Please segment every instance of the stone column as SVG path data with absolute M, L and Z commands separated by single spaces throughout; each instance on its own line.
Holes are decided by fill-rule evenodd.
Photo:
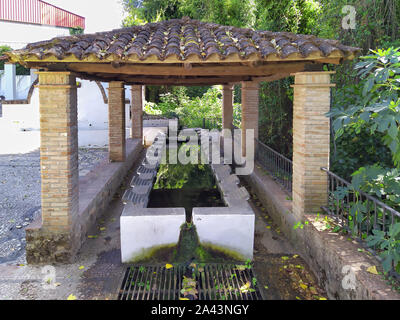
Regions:
M 330 83 L 330 75 L 334 72 L 301 72 L 295 74 L 293 114 L 293 211 L 297 219 L 302 219 L 305 214 L 310 214 L 322 211 L 320 207 L 327 204 L 328 179 L 326 172 L 321 171 L 321 167 L 329 168 L 330 138 L 330 123 L 329 118 L 325 115 L 330 109 L 330 88 L 335 85 Z
M 232 85 L 223 85 L 222 96 L 222 128 L 225 129 L 232 129 L 233 115 L 233 94 L 234 86 Z
M 125 127 L 125 94 L 124 83 L 119 81 L 114 81 L 109 83 L 108 93 L 109 109 L 109 162 L 121 162 L 125 161 L 125 148 L 126 144 Z
M 5 63 L 4 65 L 5 85 L 5 96 L 6 100 L 15 100 L 16 98 L 16 66 L 15 64 Z
M 245 156 L 246 154 L 246 129 L 254 129 L 254 138 L 258 138 L 258 125 L 259 103 L 259 83 L 252 81 L 242 82 L 242 155 Z
M 131 139 L 138 139 L 143 140 L 143 86 L 139 85 L 132 85 L 131 88 Z
M 68 72 L 39 72 L 40 126 L 41 143 L 40 150 L 41 180 L 41 221 L 26 229 L 27 243 L 27 263 L 51 262 L 55 261 L 66 262 L 73 257 L 77 249 L 76 237 L 73 232 L 75 223 L 78 217 L 79 203 L 78 144 L 77 119 L 77 89 L 75 76 Z

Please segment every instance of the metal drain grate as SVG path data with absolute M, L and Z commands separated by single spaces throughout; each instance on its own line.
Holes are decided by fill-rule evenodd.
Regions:
M 200 266 L 194 271 L 198 294 L 198 300 L 262 300 L 261 292 L 257 286 L 253 270 L 232 264 L 206 264 Z M 181 294 L 183 276 L 192 270 L 182 265 L 176 265 L 172 268 L 167 269 L 164 265 L 143 265 L 141 266 L 132 266 L 127 268 L 118 296 L 118 300 L 177 300 L 184 295 Z

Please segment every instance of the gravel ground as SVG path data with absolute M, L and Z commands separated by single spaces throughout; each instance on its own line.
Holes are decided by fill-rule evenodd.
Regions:
M 40 152 L 37 150 L 32 152 L 23 154 L 12 154 L 0 155 L 0 264 L 25 264 L 25 233 L 24 229 L 36 216 L 40 214 L 40 195 L 41 191 L 40 178 Z M 84 176 L 107 156 L 107 149 L 87 148 L 79 148 L 79 175 Z

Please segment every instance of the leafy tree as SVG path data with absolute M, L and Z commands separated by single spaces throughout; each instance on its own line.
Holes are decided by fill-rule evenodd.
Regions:
M 400 136 L 399 132 L 400 120 L 400 101 L 399 97 L 400 83 L 400 48 L 396 49 L 391 48 L 387 50 L 371 50 L 373 54 L 360 58 L 364 61 L 357 64 L 355 69 L 359 70 L 358 74 L 364 80 L 362 83 L 362 92 L 355 104 L 335 109 L 329 114 L 335 117 L 333 124 L 334 129 L 336 132 L 336 137 L 340 137 L 343 133 L 345 128 L 351 124 L 355 126 L 356 131 L 360 131 L 363 126 L 368 126 L 369 130 L 372 135 L 376 132 L 383 134 L 383 143 L 390 149 L 394 163 L 398 168 L 400 165 Z
M 28 75 L 30 74 L 30 70 L 25 68 L 19 64 L 16 64 L 16 74 L 19 75 Z M 4 46 L 0 46 L 0 56 L 2 56 L 7 52 L 12 51 L 12 48 L 6 45 L 2 45 Z M 0 70 L 4 70 L 4 61 L 0 60 Z
M 82 33 L 84 33 L 84 29 L 81 27 L 79 26 L 75 26 L 77 27 L 70 28 L 69 31 L 70 35 L 84 34 Z

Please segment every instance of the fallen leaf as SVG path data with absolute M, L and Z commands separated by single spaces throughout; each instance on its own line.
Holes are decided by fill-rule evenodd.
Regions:
M 106 228 L 104 227 L 100 227 L 99 230 L 102 231 L 106 230 Z
M 67 299 L 68 300 L 76 300 L 77 298 L 75 295 L 71 294 L 70 294 Z
M 292 256 L 294 257 L 292 258 L 297 258 L 299 256 L 296 254 Z
M 305 290 L 309 287 L 303 283 L 301 283 L 299 284 L 302 289 Z
M 240 291 L 243 293 L 247 293 L 249 290 L 251 285 L 249 281 L 247 283 L 240 287 Z
M 80 270 L 84 269 L 86 267 L 84 266 L 80 266 L 79 269 Z
M 236 265 L 236 269 L 239 271 L 243 271 L 246 270 L 246 266 L 244 265 Z
M 323 297 L 319 297 L 319 300 L 327 300 L 327 298 Z
M 284 261 L 288 260 L 290 258 L 286 256 L 282 256 L 281 259 Z
M 372 266 L 368 268 L 367 267 L 367 272 L 371 273 L 372 274 L 378 275 L 379 274 L 376 268 L 376 266 Z
M 167 270 L 168 269 L 173 268 L 173 265 L 172 264 L 168 264 L 168 262 L 165 266 Z
M 179 300 L 189 300 L 189 298 L 184 298 L 180 297 Z

